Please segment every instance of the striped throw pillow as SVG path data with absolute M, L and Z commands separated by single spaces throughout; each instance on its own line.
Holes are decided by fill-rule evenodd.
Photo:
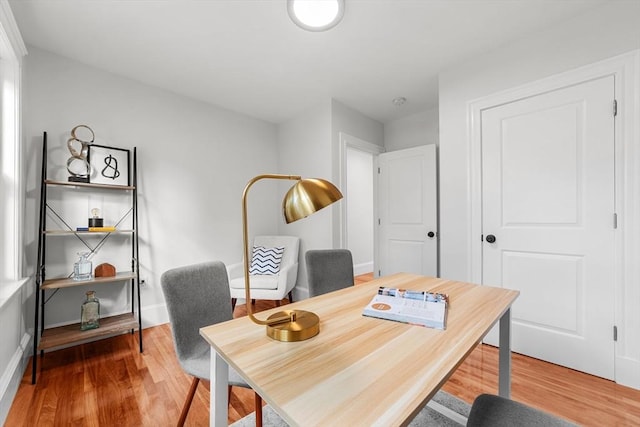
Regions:
M 282 256 L 284 251 L 284 247 L 276 247 L 270 248 L 259 246 L 254 246 L 252 250 L 252 258 L 250 266 L 250 275 L 275 275 L 279 273 Z

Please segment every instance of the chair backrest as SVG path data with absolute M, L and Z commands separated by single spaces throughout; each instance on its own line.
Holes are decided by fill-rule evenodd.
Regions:
M 214 261 L 167 270 L 161 277 L 161 285 L 164 295 L 168 312 L 176 352 L 181 365 L 186 360 L 197 355 L 204 348 L 209 346 L 200 335 L 199 328 L 232 319 L 231 303 L 227 272 L 224 264 L 219 261 Z
M 298 263 L 299 245 L 299 238 L 295 236 L 254 236 L 254 246 L 273 247 L 284 247 L 285 249 L 283 253 L 281 262 L 280 269 Z
M 305 258 L 308 276 L 309 296 L 312 297 L 354 285 L 354 276 L 352 256 L 351 251 L 344 249 L 325 249 L 321 250 L 308 250 L 305 254 Z

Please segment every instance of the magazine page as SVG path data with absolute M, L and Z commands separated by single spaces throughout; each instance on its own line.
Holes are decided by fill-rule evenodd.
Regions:
M 439 329 L 445 329 L 446 325 L 446 316 L 448 300 L 447 295 L 438 293 L 390 288 L 380 287 L 378 292 L 364 310 L 363 315 L 429 327 Z

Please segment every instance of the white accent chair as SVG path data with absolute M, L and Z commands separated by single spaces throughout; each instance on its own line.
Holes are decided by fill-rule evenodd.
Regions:
M 250 275 L 251 294 L 252 302 L 256 300 L 274 300 L 279 307 L 281 300 L 288 296 L 289 302 L 293 302 L 292 297 L 292 291 L 296 284 L 298 268 L 299 238 L 294 236 L 255 236 L 253 246 L 261 246 L 269 248 L 276 247 L 284 247 L 285 249 L 281 260 L 279 273 L 275 275 Z M 245 299 L 244 266 L 242 262 L 227 267 L 232 305 L 234 309 L 237 299 Z M 249 248 L 250 257 L 253 249 Z

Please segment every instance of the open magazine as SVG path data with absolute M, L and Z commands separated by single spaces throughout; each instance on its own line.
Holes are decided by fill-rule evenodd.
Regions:
M 377 293 L 363 311 L 363 315 L 406 323 L 419 325 L 437 329 L 446 329 L 446 323 L 448 300 L 448 296 L 444 294 L 422 291 L 417 291 L 383 287 L 380 287 Z

